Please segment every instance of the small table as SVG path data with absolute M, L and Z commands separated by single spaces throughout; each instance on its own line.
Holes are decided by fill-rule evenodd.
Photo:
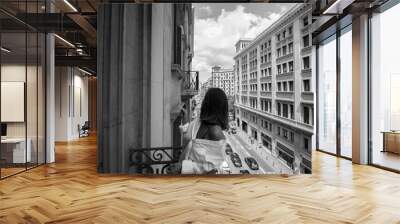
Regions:
M 389 152 L 393 153 L 400 154 L 400 131 L 385 131 L 380 133 L 383 133 L 383 148 L 382 152 Z
M 8 163 L 19 164 L 29 162 L 31 162 L 31 143 L 32 143 L 30 138 L 24 139 L 26 138 L 7 138 L 5 139 L 1 139 L 2 150 L 1 154 L 2 158 L 3 159 Z M 25 150 L 25 145 L 27 142 L 26 153 Z

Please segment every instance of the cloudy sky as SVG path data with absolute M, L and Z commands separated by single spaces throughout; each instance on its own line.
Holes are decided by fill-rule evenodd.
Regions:
M 211 74 L 211 67 L 215 65 L 219 65 L 225 68 L 232 68 L 234 63 L 233 58 L 235 54 L 235 49 L 234 45 L 239 38 L 254 38 L 275 21 L 284 13 L 295 4 L 250 3 L 252 4 L 220 3 L 214 3 L 208 4 L 204 3 L 192 4 L 195 9 L 195 24 L 194 47 L 193 70 L 200 71 L 200 81 L 204 83 Z

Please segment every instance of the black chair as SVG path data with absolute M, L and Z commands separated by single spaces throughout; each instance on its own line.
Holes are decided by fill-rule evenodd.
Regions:
M 85 121 L 84 126 L 83 124 L 80 128 L 80 125 L 78 125 L 79 133 L 79 138 L 83 137 L 87 137 L 89 134 L 90 124 L 89 126 L 89 121 Z

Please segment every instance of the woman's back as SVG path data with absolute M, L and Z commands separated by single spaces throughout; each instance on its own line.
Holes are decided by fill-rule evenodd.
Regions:
M 219 125 L 207 124 L 203 122 L 202 122 L 200 127 L 197 133 L 196 138 L 199 139 L 204 139 L 214 141 L 224 140 L 225 139 L 225 135 L 223 133 L 222 129 Z

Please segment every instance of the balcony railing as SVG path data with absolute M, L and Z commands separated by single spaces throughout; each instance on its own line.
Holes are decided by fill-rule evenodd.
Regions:
M 154 148 L 146 148 L 130 149 L 130 167 L 136 169 L 137 173 L 144 174 L 174 174 L 174 167 L 179 161 L 180 154 L 182 153 L 182 147 L 156 147 Z
M 182 95 L 187 96 L 193 96 L 198 94 L 199 88 L 199 72 L 197 71 L 186 71 L 184 72 L 183 83 L 183 88 Z

